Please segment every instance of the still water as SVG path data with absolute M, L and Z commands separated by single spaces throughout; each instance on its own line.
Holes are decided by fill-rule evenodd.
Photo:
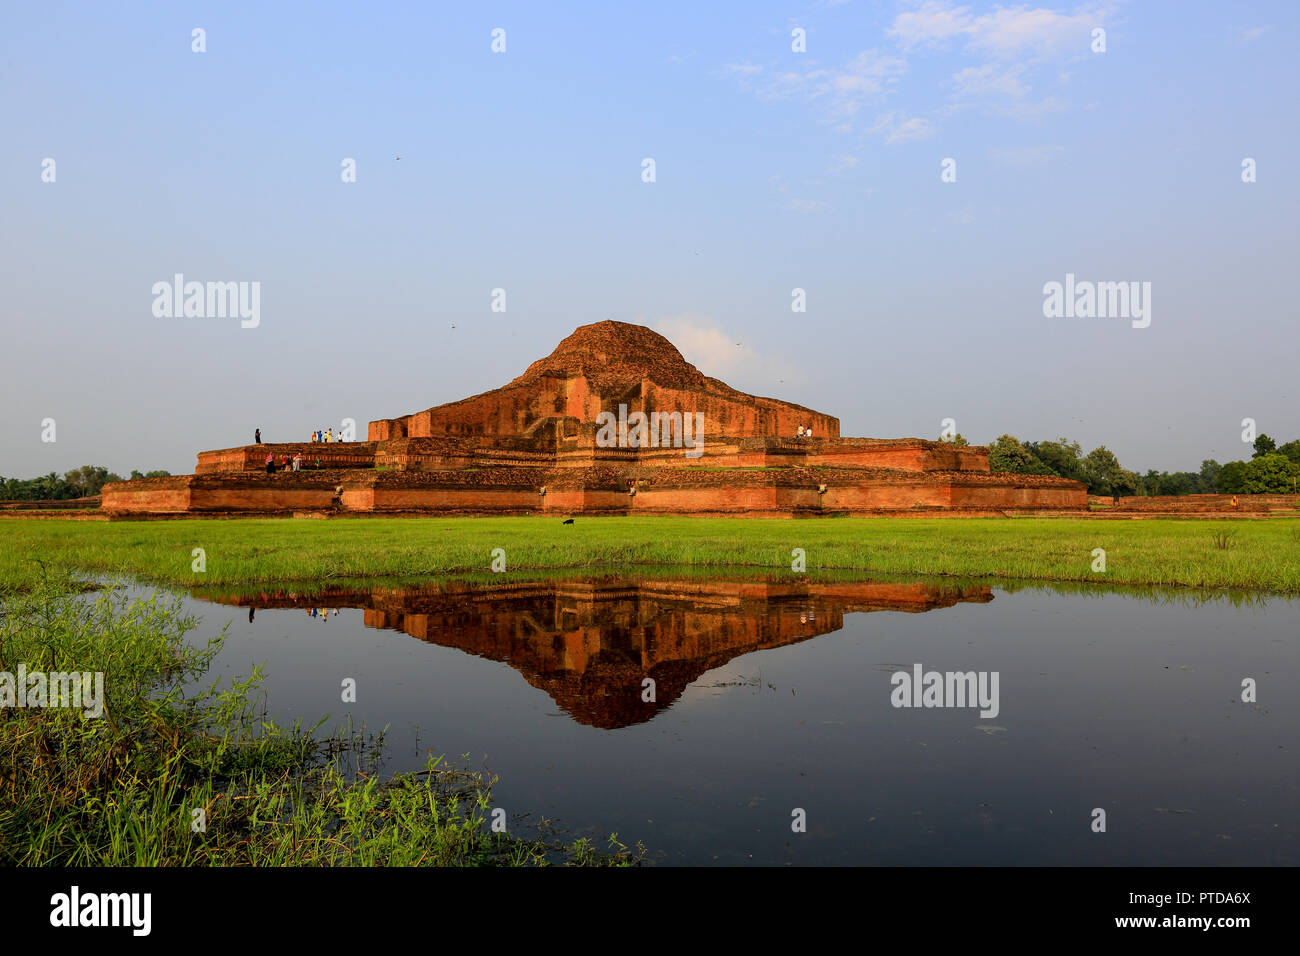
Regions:
M 228 624 L 226 643 L 212 675 L 238 676 L 265 662 L 266 704 L 273 716 L 388 729 L 386 772 L 423 768 L 429 755 L 464 755 L 500 776 L 492 800 L 513 821 L 555 820 L 572 836 L 642 841 L 662 864 L 1089 865 L 1294 865 L 1298 862 L 1300 600 L 1186 592 L 1132 592 L 921 581 L 811 581 L 794 578 L 705 579 L 665 570 L 644 575 L 546 579 L 511 573 L 485 580 L 349 587 L 320 594 L 194 592 L 184 603 L 202 622 L 193 636 L 202 642 Z M 980 674 L 997 706 L 894 706 L 924 699 L 900 682 L 931 671 Z M 341 702 L 343 679 L 356 680 L 356 703 Z M 1256 702 L 1242 701 L 1245 679 L 1256 682 Z M 792 830 L 800 810 L 807 832 Z

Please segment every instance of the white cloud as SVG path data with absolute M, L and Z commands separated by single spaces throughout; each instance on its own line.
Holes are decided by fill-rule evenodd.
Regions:
M 860 162 L 860 158 L 852 155 L 836 155 L 832 156 L 826 167 L 826 174 L 834 176 L 842 173 L 857 166 Z
M 968 67 L 953 75 L 952 79 L 954 84 L 957 96 L 971 98 L 976 97 L 1003 96 L 1013 98 L 1021 98 L 1029 92 L 1029 88 L 1021 81 L 1025 68 L 1021 65 L 1004 66 L 996 64 L 986 64 L 978 67 Z
M 754 87 L 760 99 L 775 100 L 802 99 L 814 104 L 822 113 L 825 121 L 842 123 L 856 114 L 864 104 L 882 99 L 906 70 L 906 61 L 900 57 L 885 55 L 874 49 L 862 52 L 839 68 L 827 68 L 813 64 L 805 69 L 762 74 L 765 79 Z M 748 65 L 731 65 L 727 71 L 740 77 L 745 88 L 761 73 L 756 69 L 748 69 Z
M 783 58 L 778 68 L 732 63 L 726 69 L 742 87 L 764 100 L 803 100 L 812 106 L 819 121 L 846 135 L 863 129 L 862 114 L 876 116 L 866 129 L 890 146 L 929 138 L 937 133 L 935 121 L 972 108 L 986 115 L 1032 121 L 1067 108 L 1065 103 L 1054 97 L 1031 101 L 1031 80 L 1050 63 L 1063 86 L 1070 77 L 1063 66 L 1096 58 L 1091 49 L 1092 29 L 1114 22 L 1112 11 L 1122 0 L 1096 0 L 1062 10 L 1024 5 L 1000 6 L 978 12 L 953 0 L 898 0 L 902 6 L 884 32 L 899 46 L 894 52 L 868 48 L 837 68 L 799 57 L 799 68 L 790 68 L 791 58 Z M 933 49 L 954 50 L 975 62 L 949 74 L 947 102 L 933 102 L 905 111 L 891 102 L 909 71 L 909 58 Z M 836 156 L 827 167 L 828 175 L 840 174 L 849 166 Z M 1254 28 L 1241 34 L 1255 37 L 1268 28 Z
M 926 119 L 914 117 L 909 118 L 899 110 L 879 115 L 869 132 L 881 135 L 887 145 L 895 145 L 901 143 L 925 139 L 934 135 L 936 131 L 932 124 Z
M 991 156 L 995 161 L 1005 165 L 1023 167 L 1035 165 L 1046 161 L 1064 152 L 1064 147 L 1057 145 L 1045 145 L 1009 150 L 991 150 Z
M 964 41 L 967 50 L 1003 59 L 1027 56 L 1032 59 L 1050 58 L 1073 49 L 1080 54 L 1088 52 L 1092 29 L 1103 24 L 1108 11 L 1103 7 L 1081 7 L 1070 13 L 1061 13 L 1044 8 L 1014 7 L 996 7 L 989 13 L 974 15 L 969 7 L 956 5 L 946 0 L 926 0 L 915 9 L 898 14 L 887 31 L 906 51 L 916 46 L 942 46 L 953 40 Z
M 1271 29 L 1271 26 L 1264 26 L 1249 28 L 1240 28 L 1238 31 L 1238 39 L 1239 43 L 1244 44 L 1252 42 L 1258 39 Z
M 647 324 L 672 342 L 686 359 L 708 376 L 719 378 L 739 388 L 729 377 L 770 384 L 782 380 L 787 384 L 801 380 L 800 376 L 781 359 L 761 354 L 745 343 L 743 335 L 726 331 L 711 317 L 686 314 L 651 321 Z
M 986 107 L 986 112 L 995 115 L 1003 116 L 1025 121 L 1036 121 L 1047 115 L 1064 111 L 1068 108 L 1066 103 L 1055 97 L 1048 97 L 1039 101 L 1017 101 L 1000 104 L 991 104 Z
M 829 209 L 828 203 L 820 200 L 809 200 L 793 198 L 786 203 L 786 208 L 802 214 L 811 214 L 823 212 Z
M 971 19 L 968 8 L 962 7 L 958 8 L 940 0 L 933 0 L 921 4 L 919 9 L 899 14 L 887 32 L 905 48 L 920 44 L 935 44 L 966 33 L 971 29 Z

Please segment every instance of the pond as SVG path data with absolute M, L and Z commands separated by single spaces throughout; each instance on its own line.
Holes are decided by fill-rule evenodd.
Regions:
M 266 708 L 281 718 L 388 729 L 385 772 L 422 769 L 430 755 L 462 756 L 500 776 L 492 795 L 513 830 L 552 820 L 571 836 L 645 843 L 650 861 L 663 864 L 1075 865 L 1294 865 L 1297 861 L 1300 599 L 1222 592 L 1122 591 L 930 579 L 924 580 L 811 580 L 801 576 L 712 578 L 666 569 L 641 573 L 560 578 L 513 573 L 414 585 L 356 584 L 311 594 L 194 592 L 185 607 L 201 619 L 196 641 L 229 627 L 214 674 L 240 676 L 265 661 Z M 355 702 L 343 702 L 348 679 L 355 681 Z

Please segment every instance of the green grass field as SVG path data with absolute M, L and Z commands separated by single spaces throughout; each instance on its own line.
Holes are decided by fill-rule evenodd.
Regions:
M 87 522 L 14 518 L 0 522 L 0 586 L 28 588 L 48 569 L 129 575 L 153 583 L 190 586 L 332 581 L 381 577 L 408 578 L 489 571 L 494 548 L 504 549 L 507 570 L 622 568 L 640 565 L 670 565 L 722 572 L 735 568 L 790 573 L 793 549 L 804 549 L 808 572 L 839 570 L 892 575 L 933 575 L 1114 584 L 1241 588 L 1300 593 L 1300 521 L 1284 518 L 1264 520 L 1092 519 L 871 519 L 794 520 L 671 518 L 578 518 L 572 526 L 550 517 L 464 518 L 346 519 L 342 520 L 258 519 Z M 1096 548 L 1105 549 L 1106 571 L 1092 570 Z M 194 549 L 204 549 L 205 571 L 194 571 Z

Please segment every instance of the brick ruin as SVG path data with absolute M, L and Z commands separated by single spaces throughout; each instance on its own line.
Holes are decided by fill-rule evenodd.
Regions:
M 666 338 L 642 326 L 607 321 L 581 327 L 505 387 L 408 415 L 370 422 L 365 442 L 263 444 L 200 452 L 194 475 L 139 479 L 104 486 L 101 507 L 110 515 L 193 514 L 663 514 L 785 517 L 848 514 L 1000 514 L 1008 512 L 1086 510 L 1085 485 L 1056 477 L 990 473 L 987 448 L 916 439 L 842 438 L 837 418 L 795 404 L 742 393 L 690 365 Z M 303 458 L 304 471 L 265 473 L 266 454 Z
M 687 686 L 706 672 L 753 651 L 796 643 L 842 629 L 845 614 L 888 610 L 914 613 L 995 599 L 988 585 L 878 581 L 822 582 L 811 580 L 722 580 L 687 577 L 632 578 L 609 576 L 582 580 L 443 581 L 406 589 L 380 585 L 364 590 L 338 590 L 308 595 L 283 590 L 255 595 L 225 595 L 204 590 L 195 595 L 218 603 L 258 609 L 362 608 L 365 627 L 397 630 L 417 639 L 511 665 L 579 723 L 609 729 L 645 722 L 677 701 Z M 646 676 L 656 681 L 656 701 L 646 703 L 641 692 Z

